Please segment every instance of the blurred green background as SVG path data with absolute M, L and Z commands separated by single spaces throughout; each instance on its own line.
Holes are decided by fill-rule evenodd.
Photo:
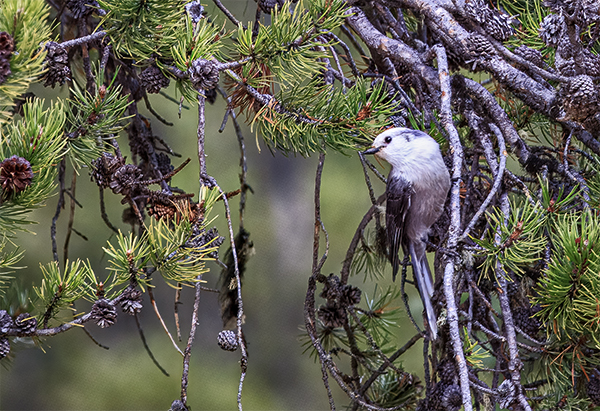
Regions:
M 248 371 L 243 390 L 243 404 L 245 410 L 316 410 L 329 408 L 319 366 L 302 345 L 303 305 L 311 268 L 314 215 L 313 194 L 317 158 L 286 157 L 279 153 L 272 155 L 263 142 L 243 124 L 248 157 L 248 182 L 255 193 L 248 196 L 245 227 L 250 232 L 256 253 L 248 262 L 243 291 L 246 322 L 244 329 L 249 351 Z M 158 361 L 171 376 L 165 376 L 154 365 L 143 347 L 133 318 L 122 313 L 113 327 L 103 330 L 90 323 L 85 328 L 109 350 L 98 347 L 79 328 L 45 340 L 39 348 L 25 341 L 12 345 L 16 357 L 0 368 L 0 410 L 167 410 L 172 401 L 180 397 L 182 358 L 171 345 L 146 297 L 140 319 L 150 347 Z M 222 351 L 216 344 L 216 337 L 222 327 L 216 294 L 205 292 L 202 296 L 199 327 L 191 358 L 188 403 L 193 410 L 235 409 L 239 378 L 239 354 Z M 322 273 L 338 273 L 348 245 L 360 220 L 371 205 L 358 156 L 328 153 L 323 172 L 322 217 L 329 234 L 331 249 Z M 89 170 L 83 169 L 77 177 L 76 197 L 83 207 L 76 210 L 74 228 L 89 239 L 72 236 L 69 257 L 88 258 L 100 279 L 107 276 L 107 259 L 101 248 L 115 238 L 100 218 L 98 188 L 90 181 Z M 178 106 L 161 96 L 150 96 L 153 107 L 175 126 L 169 128 L 160 123 L 140 104 L 140 112 L 152 120 L 154 133 L 164 138 L 182 158 L 172 160 L 175 167 L 189 156 L 194 161 L 173 178 L 173 184 L 189 192 L 199 192 L 196 150 L 197 109 L 194 105 L 177 117 Z M 214 106 L 207 106 L 206 145 L 208 171 L 227 192 L 239 188 L 239 149 L 231 120 L 222 134 L 218 132 L 225 110 L 224 100 L 220 96 Z M 27 284 L 40 285 L 39 263 L 51 261 L 50 221 L 56 209 L 56 196 L 44 208 L 32 214 L 33 219 L 40 222 L 17 239 L 26 251 L 24 263 L 27 268 L 16 273 L 17 278 Z M 155 293 L 159 308 L 171 332 L 175 333 L 173 314 L 175 291 L 158 279 Z M 194 289 L 183 288 L 180 312 L 184 342 L 189 331 Z M 121 222 L 122 206 L 119 199 L 106 191 L 108 215 L 113 224 L 125 231 L 131 227 Z M 422 370 L 422 344 L 416 344 L 405 357 L 404 367 L 409 371 Z M 254 16 L 255 3 L 243 0 L 223 2 L 236 16 Z M 404 314 L 398 333 L 400 346 L 416 332 Z M 214 222 L 222 235 L 227 236 L 223 205 L 218 203 L 212 215 L 220 217 Z M 66 208 L 58 221 L 58 243 L 61 256 L 68 216 Z M 371 297 L 375 284 L 363 282 L 362 274 L 350 280 Z M 33 92 L 47 98 L 66 95 L 66 90 L 47 90 L 37 86 Z M 420 299 L 412 287 L 408 286 L 414 313 L 421 313 Z M 204 278 L 215 288 L 220 269 L 211 263 L 211 271 Z M 339 409 L 349 402 L 331 379 Z M 237 230 L 238 197 L 230 201 Z M 212 3 L 207 8 L 209 16 L 218 15 Z M 118 140 L 122 149 L 128 149 L 124 136 Z M 377 194 L 384 191 L 383 183 L 376 183 Z M 90 307 L 82 302 L 76 308 L 87 311 Z M 383 287 L 391 283 L 387 274 Z M 227 240 L 220 250 L 223 257 Z M 174 86 L 167 93 L 174 95 Z

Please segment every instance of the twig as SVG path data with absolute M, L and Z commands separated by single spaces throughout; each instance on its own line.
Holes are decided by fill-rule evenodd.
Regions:
M 76 189 L 76 178 L 77 174 L 75 170 L 73 170 L 73 175 L 70 190 L 65 190 L 65 193 L 68 193 L 71 198 L 69 210 L 69 216 L 63 249 L 63 263 L 66 267 L 68 256 L 69 246 L 71 235 L 73 228 L 75 210 L 76 202 L 74 201 Z
M 146 107 L 150 112 L 150 113 L 154 115 L 156 119 L 160 121 L 162 123 L 168 126 L 172 126 L 175 124 L 173 123 L 168 121 L 162 117 L 159 113 L 154 110 L 151 104 L 147 95 L 148 94 L 144 94 L 144 96 L 143 96 Z
M 500 160 L 498 165 L 496 174 L 493 185 L 486 198 L 481 205 L 459 238 L 459 242 L 466 239 L 470 232 L 477 223 L 479 219 L 487 209 L 487 208 L 498 191 L 503 179 L 506 166 L 507 154 L 504 139 L 499 129 L 494 124 L 490 123 L 489 126 L 496 136 L 498 143 Z
M 58 175 L 59 183 L 59 193 L 56 210 L 51 223 L 51 237 L 53 257 L 54 261 L 59 262 L 57 245 L 56 240 L 56 224 L 64 205 L 65 178 L 66 157 L 63 157 L 59 165 Z
M 97 32 L 89 35 L 85 35 L 81 37 L 66 41 L 59 43 L 63 47 L 71 47 L 88 43 L 97 39 L 104 37 L 107 33 L 104 31 L 99 31 Z
M 137 328 L 144 347 L 149 356 L 153 362 L 162 373 L 166 376 L 170 376 L 168 372 L 159 364 L 157 360 L 154 356 L 148 345 L 137 313 L 134 313 L 134 316 L 136 323 Z
M 102 219 L 109 228 L 116 234 L 118 234 L 119 230 L 109 221 L 106 211 L 104 199 L 103 188 L 99 187 L 100 206 L 101 214 Z
M 153 309 L 161 324 L 161 325 L 171 341 L 176 350 L 183 356 L 184 356 L 184 354 L 177 345 L 171 334 L 168 329 L 158 309 L 158 307 L 155 300 L 152 289 L 148 286 L 148 293 Z
M 234 265 L 234 272 L 236 281 L 237 297 L 237 332 L 237 336 L 238 344 L 241 350 L 242 356 L 240 360 L 241 368 L 241 372 L 238 390 L 237 402 L 239 411 L 242 411 L 242 390 L 244 381 L 246 376 L 248 356 L 242 330 L 242 326 L 244 314 L 243 309 L 243 301 L 241 291 L 241 283 L 235 240 L 231 218 L 231 213 L 226 193 L 217 185 L 216 187 L 220 193 L 224 203 L 225 207 L 230 240 L 230 244 Z
M 450 78 L 448 72 L 446 52 L 443 46 L 436 44 L 435 49 L 438 65 L 439 79 L 441 91 L 440 104 L 440 113 L 441 121 L 448 134 L 453 155 L 452 178 L 452 185 L 450 193 L 450 219 L 449 236 L 447 244 L 447 249 L 454 250 L 458 242 L 458 236 L 461 225 L 460 204 L 460 193 L 461 171 L 463 156 L 463 151 L 459 136 L 452 119 Z M 456 297 L 453 284 L 454 276 L 454 261 L 447 257 L 443 280 L 443 286 L 447 307 L 447 317 L 451 342 L 453 347 L 458 370 L 463 405 L 466 411 L 472 411 L 472 402 L 469 388 L 468 371 L 459 329 Z
M 563 154 L 563 165 L 566 175 L 572 180 L 578 184 L 581 185 L 583 198 L 584 198 L 583 203 L 585 208 L 589 210 L 589 204 L 590 200 L 589 193 L 589 189 L 584 179 L 577 173 L 571 170 L 569 166 L 568 159 L 568 152 L 571 141 L 572 136 L 574 132 L 572 128 L 566 140 L 564 149 Z
M 214 4 L 219 8 L 232 23 L 237 27 L 240 25 L 240 21 L 238 21 L 232 13 L 222 4 L 220 0 L 213 0 Z M 246 25 L 242 25 L 243 28 L 246 29 Z
M 189 380 L 189 365 L 191 354 L 191 349 L 193 345 L 197 328 L 199 324 L 199 315 L 198 317 L 201 290 L 200 285 L 202 276 L 201 274 L 197 276 L 197 280 L 194 285 L 195 289 L 194 305 L 193 306 L 191 328 L 185 350 L 183 356 L 183 367 L 181 383 L 181 400 L 183 404 L 187 406 L 187 388 Z
M 180 324 L 179 315 L 179 305 L 181 304 L 180 300 L 181 296 L 181 283 L 178 283 L 177 286 L 175 295 L 174 308 L 174 316 L 177 334 L 178 341 L 180 342 L 182 341 Z

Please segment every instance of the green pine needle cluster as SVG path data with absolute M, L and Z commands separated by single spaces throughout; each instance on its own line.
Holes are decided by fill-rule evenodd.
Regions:
M 322 150 L 327 147 L 340 152 L 352 151 L 369 144 L 375 134 L 381 130 L 382 123 L 386 125 L 395 105 L 390 101 L 386 91 L 382 84 L 371 85 L 367 80 L 358 80 L 354 86 L 346 89 L 318 86 L 316 81 L 306 85 L 298 85 L 288 91 L 283 91 L 276 97 L 290 113 L 281 113 L 276 107 L 264 106 L 256 115 L 253 120 L 269 147 L 287 153 L 294 152 L 306 156 Z
M 173 44 L 177 44 L 179 31 L 185 30 L 186 16 L 184 6 L 186 2 L 179 0 L 173 1 L 151 0 L 98 0 L 99 7 L 107 12 L 100 23 L 107 32 L 111 40 L 111 44 L 118 56 L 131 59 L 138 62 L 147 60 L 155 56 L 169 58 Z
M 600 300 L 600 277 L 600 218 L 594 213 L 588 211 L 581 214 L 566 214 L 559 217 L 552 236 L 552 241 L 555 251 L 539 287 L 537 301 L 542 308 L 540 315 L 549 322 L 548 332 L 554 334 L 560 339 L 564 334 L 567 339 L 577 342 L 582 336 L 591 341 L 600 349 Z
M 27 91 L 30 85 L 37 80 L 43 70 L 43 63 L 46 53 L 39 45 L 46 42 L 50 36 L 50 26 L 48 22 L 49 8 L 44 1 L 34 0 L 7 0 L 0 2 L 0 31 L 4 31 L 12 35 L 14 40 L 14 51 L 10 63 L 12 74 L 0 86 L 0 125 L 8 121 L 12 116 L 11 110 L 14 106 L 14 100 Z
M 45 202 L 53 193 L 55 187 L 56 165 L 67 151 L 67 140 L 62 136 L 66 118 L 62 102 L 53 102 L 48 109 L 44 109 L 44 100 L 36 99 L 24 105 L 24 117 L 17 121 L 13 121 L 0 128 L 0 159 L 4 159 L 15 155 L 23 158 L 30 163 L 34 176 L 31 185 L 22 192 L 12 196 L 0 204 L 0 229 L 7 234 L 23 229 L 23 225 L 32 223 L 25 217 L 31 210 L 43 206 Z
M 511 200 L 511 213 L 506 222 L 502 210 L 496 209 L 487 215 L 490 228 L 487 237 L 482 239 L 472 238 L 482 249 L 481 254 L 485 259 L 481 266 L 483 274 L 492 278 L 498 263 L 506 269 L 522 275 L 526 269 L 538 260 L 546 245 L 546 241 L 542 230 L 547 215 L 539 204 L 533 205 L 529 202 L 524 200 L 519 202 Z
M 69 159 L 78 168 L 84 165 L 90 165 L 91 161 L 99 157 L 104 150 L 104 140 L 115 138 L 125 126 L 125 121 L 128 117 L 124 115 L 129 103 L 127 95 L 122 94 L 122 87 L 115 84 L 117 72 L 108 86 L 103 85 L 105 75 L 103 70 L 97 70 L 95 93 L 93 94 L 86 90 L 81 90 L 77 83 L 73 83 L 72 93 L 73 97 L 68 100 L 68 134 Z

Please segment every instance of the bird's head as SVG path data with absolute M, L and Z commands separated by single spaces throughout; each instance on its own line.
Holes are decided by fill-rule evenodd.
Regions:
M 394 167 L 400 167 L 408 161 L 412 159 L 426 159 L 433 153 L 439 153 L 439 146 L 436 141 L 427 134 L 421 131 L 406 128 L 396 127 L 385 131 L 377 136 L 373 142 L 372 147 L 363 152 L 365 154 L 374 154 L 376 157 L 386 161 Z

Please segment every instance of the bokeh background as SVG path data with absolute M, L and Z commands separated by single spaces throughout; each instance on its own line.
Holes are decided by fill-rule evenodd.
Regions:
M 255 193 L 248 196 L 245 223 L 256 252 L 248 262 L 243 291 L 246 322 L 244 327 L 249 353 L 248 371 L 243 390 L 243 405 L 246 410 L 324 410 L 329 408 L 319 366 L 305 349 L 302 338 L 303 304 L 311 268 L 314 215 L 313 193 L 317 156 L 306 158 L 272 154 L 261 139 L 243 124 L 248 157 L 248 182 Z M 148 343 L 158 361 L 171 376 L 162 375 L 144 349 L 133 318 L 122 313 L 113 327 L 103 330 L 90 323 L 86 328 L 108 350 L 98 347 L 79 328 L 42 341 L 38 348 L 26 340 L 13 345 L 14 358 L 0 363 L 0 410 L 167 410 L 173 400 L 180 397 L 182 358 L 173 348 L 145 296 L 143 309 L 140 318 Z M 191 358 L 188 403 L 193 410 L 235 410 L 239 378 L 239 354 L 222 351 L 216 344 L 216 337 L 222 327 L 216 294 L 205 292 L 202 296 L 199 327 Z M 323 273 L 338 273 L 348 245 L 360 220 L 371 205 L 361 166 L 355 154 L 328 153 L 324 167 L 322 193 L 322 217 L 329 234 L 331 249 Z M 87 241 L 78 236 L 72 236 L 69 257 L 89 259 L 98 277 L 107 277 L 107 258 L 101 248 L 115 237 L 101 220 L 97 186 L 90 181 L 89 170 L 83 168 L 77 177 L 76 197 L 83 207 L 76 210 L 74 228 L 86 236 Z M 154 133 L 164 138 L 182 158 L 172 160 L 175 167 L 189 156 L 194 161 L 173 178 L 173 184 L 191 193 L 199 189 L 196 150 L 197 109 L 192 105 L 178 118 L 178 106 L 161 96 L 150 96 L 153 107 L 175 126 L 168 127 L 155 120 L 140 103 L 140 111 L 152 120 Z M 222 133 L 218 132 L 225 110 L 224 100 L 219 97 L 213 106 L 207 105 L 206 146 L 208 171 L 227 192 L 239 188 L 239 147 L 231 121 Z M 26 252 L 22 270 L 16 273 L 18 281 L 39 286 L 41 275 L 39 264 L 51 261 L 50 221 L 56 209 L 57 196 L 30 216 L 39 223 L 17 238 Z M 175 333 L 173 310 L 175 291 L 158 279 L 155 293 L 160 310 L 171 332 Z M 120 219 L 124 207 L 112 193 L 105 192 L 110 221 L 125 232 L 131 228 Z M 184 346 L 189 328 L 193 289 L 183 288 L 180 311 Z M 246 21 L 253 19 L 255 8 L 254 1 L 239 0 L 223 2 L 235 15 Z M 404 367 L 418 375 L 423 363 L 422 346 L 419 342 L 405 356 Z M 396 334 L 401 345 L 416 332 L 404 314 Z M 375 285 L 359 275 L 350 280 L 364 291 L 363 298 L 373 295 Z M 214 209 L 215 223 L 222 235 L 228 235 L 221 203 Z M 69 214 L 66 208 L 58 221 L 60 255 Z M 49 90 L 35 86 L 34 93 L 48 98 L 67 95 L 66 90 Z M 349 403 L 335 382 L 330 380 L 339 408 Z M 211 262 L 207 286 L 215 287 L 220 269 Z M 414 313 L 421 313 L 420 300 L 414 289 L 408 286 Z M 230 201 L 236 229 L 238 201 L 236 197 Z M 206 6 L 209 16 L 219 15 L 212 3 Z M 119 141 L 121 148 L 127 150 L 126 138 L 122 136 Z M 377 194 L 385 189 L 382 183 L 375 183 Z M 391 282 L 388 276 L 378 286 L 387 287 Z M 88 305 L 81 303 L 77 308 L 88 311 Z M 174 96 L 175 91 L 172 85 L 167 92 Z M 228 241 L 220 249 L 224 256 Z

